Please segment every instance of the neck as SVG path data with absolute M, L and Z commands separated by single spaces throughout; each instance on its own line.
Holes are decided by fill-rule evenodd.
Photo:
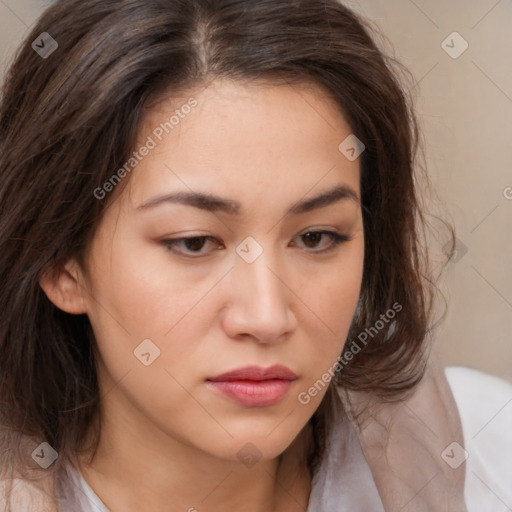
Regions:
M 117 410 L 111 405 L 120 399 L 113 390 L 109 395 L 111 413 L 103 415 L 100 440 L 94 456 L 89 460 L 86 452 L 77 463 L 84 478 L 111 512 L 150 510 L 157 512 L 223 512 L 228 509 L 243 512 L 302 512 L 306 510 L 311 488 L 311 476 L 306 464 L 305 455 L 312 438 L 311 426 L 307 424 L 292 443 L 278 458 L 260 461 L 250 468 L 238 461 L 219 459 L 188 444 L 182 443 L 151 427 L 141 430 L 122 420 L 122 412 Z

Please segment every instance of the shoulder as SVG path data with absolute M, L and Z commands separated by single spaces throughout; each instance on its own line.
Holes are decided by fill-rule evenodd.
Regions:
M 485 510 L 489 512 L 509 511 L 512 506 L 512 384 L 502 379 L 470 368 L 458 367 L 446 367 L 445 372 L 459 410 L 462 423 L 465 445 L 449 452 L 451 460 L 445 459 L 449 464 L 466 463 L 466 479 L 465 492 L 469 512 Z

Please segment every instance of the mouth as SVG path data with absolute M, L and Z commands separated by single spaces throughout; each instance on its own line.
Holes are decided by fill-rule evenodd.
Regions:
M 210 388 L 235 401 L 245 406 L 252 407 L 263 407 L 276 404 L 282 400 L 288 392 L 291 386 L 293 381 L 297 379 L 296 374 L 286 367 L 279 365 L 275 365 L 265 369 L 257 366 L 252 366 L 236 369 L 206 380 L 207 384 Z

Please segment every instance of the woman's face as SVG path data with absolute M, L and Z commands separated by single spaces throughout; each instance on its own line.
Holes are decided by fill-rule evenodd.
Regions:
M 363 270 L 364 245 L 359 182 L 359 159 L 349 158 L 338 147 L 352 131 L 331 101 L 323 97 L 321 89 L 292 86 L 245 85 L 219 79 L 207 87 L 151 107 L 144 120 L 129 173 L 127 186 L 107 210 L 93 239 L 86 261 L 88 276 L 82 276 L 84 306 L 94 329 L 99 353 L 99 375 L 105 411 L 114 411 L 132 430 L 149 439 L 186 445 L 223 459 L 236 460 L 248 450 L 264 458 L 275 458 L 291 444 L 318 406 L 328 387 L 322 379 L 341 353 L 358 300 Z M 234 381 L 208 381 L 226 372 L 249 366 L 265 368 L 281 364 L 297 377 L 293 380 L 247 381 L 247 373 Z M 348 237 L 340 244 L 325 231 Z M 316 393 L 307 393 L 316 382 Z M 325 200 L 313 200 L 327 193 Z

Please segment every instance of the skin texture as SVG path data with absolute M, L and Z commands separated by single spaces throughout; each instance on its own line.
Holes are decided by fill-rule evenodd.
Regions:
M 88 314 L 96 337 L 103 418 L 100 447 L 91 464 L 82 463 L 83 476 L 112 512 L 147 510 L 250 511 L 305 510 L 310 490 L 310 475 L 298 461 L 309 431 L 305 427 L 324 395 L 327 386 L 304 406 L 296 398 L 332 367 L 341 351 L 357 304 L 363 271 L 364 243 L 361 205 L 350 197 L 299 215 L 284 215 L 292 204 L 340 185 L 350 187 L 359 198 L 359 159 L 350 162 L 337 147 L 352 131 L 333 102 L 316 86 L 245 84 L 218 79 L 208 86 L 151 106 L 140 128 L 138 146 L 192 96 L 199 104 L 145 156 L 129 176 L 127 186 L 106 211 L 86 255 L 86 272 L 71 260 L 55 276 L 42 278 L 41 285 L 51 300 L 64 311 Z M 281 402 L 267 407 L 246 407 L 209 388 L 204 379 L 247 365 L 284 364 L 298 376 Z M 211 193 L 241 202 L 241 214 L 212 213 L 191 206 L 168 203 L 145 209 L 136 208 L 157 196 L 178 191 Z M 143 339 L 151 339 L 161 354 L 147 367 L 133 354 Z M 235 249 L 250 235 L 264 251 L 251 263 L 245 262 Z M 249 468 L 236 455 L 248 442 L 256 446 L 258 462 Z M 304 237 L 307 232 L 326 230 L 348 235 L 351 239 L 336 246 L 328 235 Z M 181 242 L 172 249 L 162 241 L 169 238 L 212 236 L 212 241 Z

